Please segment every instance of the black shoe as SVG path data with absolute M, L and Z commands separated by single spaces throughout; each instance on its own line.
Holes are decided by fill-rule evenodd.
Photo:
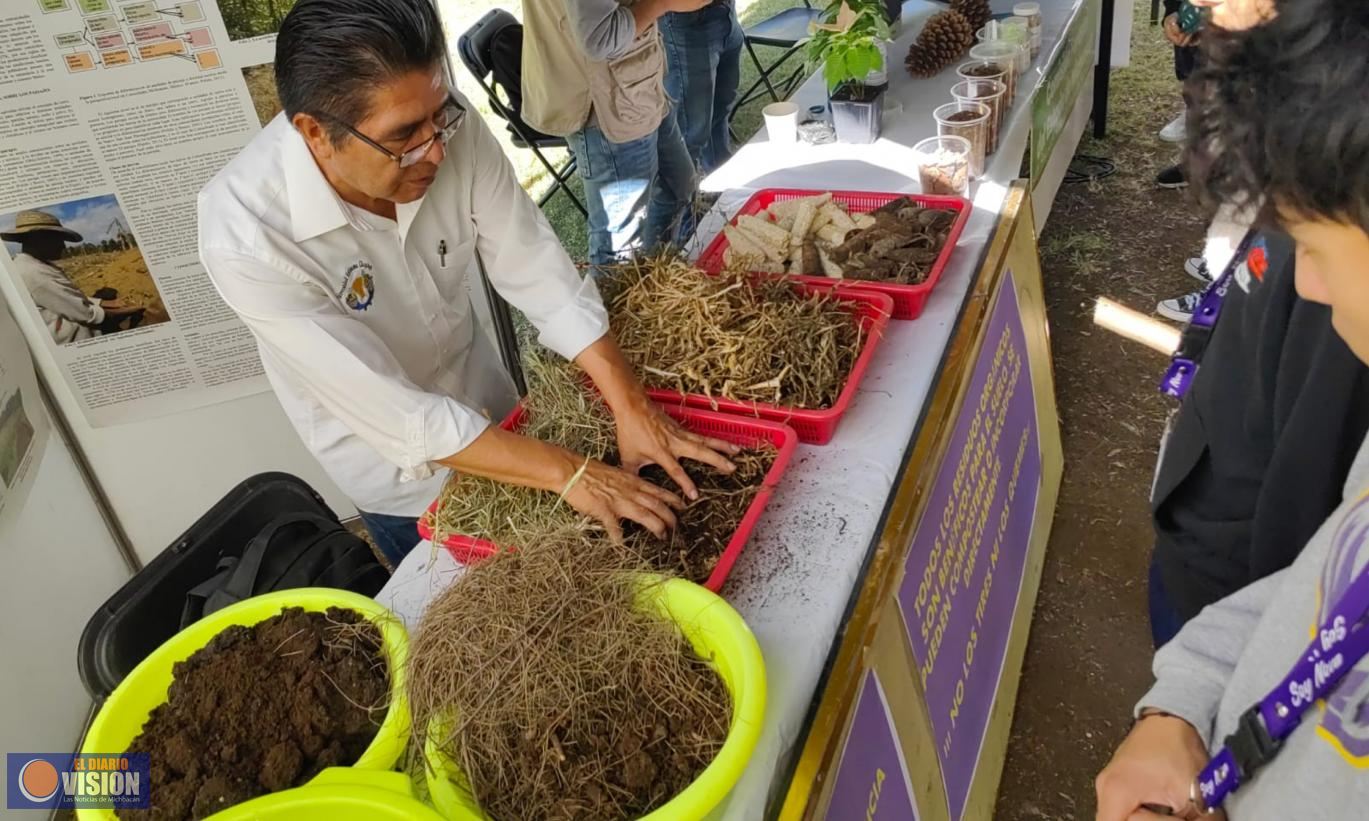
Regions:
M 1182 189 L 1188 186 L 1188 181 L 1181 166 L 1177 165 L 1172 165 L 1162 170 L 1156 177 L 1156 184 L 1159 188 L 1166 189 Z

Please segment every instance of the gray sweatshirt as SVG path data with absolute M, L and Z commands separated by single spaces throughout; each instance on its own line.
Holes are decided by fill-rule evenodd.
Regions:
M 1351 581 L 1369 565 L 1369 442 L 1365 440 L 1346 481 L 1342 504 L 1316 533 L 1293 565 L 1207 608 L 1156 654 L 1153 667 L 1157 682 L 1138 705 L 1170 712 L 1190 722 L 1213 750 L 1235 729 L 1240 716 L 1282 681 L 1311 640 L 1314 631 Z M 1278 756 L 1226 802 L 1230 821 L 1320 821 L 1369 818 L 1369 658 L 1359 661 L 1325 702 L 1311 707 Z
M 628 5 L 617 0 L 565 0 L 567 13 L 576 37 L 591 60 L 603 62 L 623 56 L 637 38 L 636 21 Z

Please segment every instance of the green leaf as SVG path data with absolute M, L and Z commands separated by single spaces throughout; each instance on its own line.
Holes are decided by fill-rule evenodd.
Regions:
M 869 73 L 871 69 L 871 59 L 864 49 L 857 48 L 848 52 L 845 62 L 847 70 L 853 80 L 862 81 Z
M 834 89 L 850 78 L 847 69 L 844 53 L 834 49 L 826 55 L 824 72 L 830 89 Z

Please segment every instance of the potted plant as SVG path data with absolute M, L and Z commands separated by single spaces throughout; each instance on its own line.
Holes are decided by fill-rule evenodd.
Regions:
M 848 0 L 844 0 L 834 11 L 830 6 L 824 22 L 814 25 L 813 33 L 806 47 L 806 57 L 811 71 L 822 67 L 827 83 L 834 128 L 839 141 L 850 143 L 870 143 L 879 138 L 882 124 L 883 97 L 888 83 L 883 80 L 885 59 L 881 44 L 889 39 L 889 26 L 884 17 L 882 0 L 856 0 L 858 7 L 853 9 Z

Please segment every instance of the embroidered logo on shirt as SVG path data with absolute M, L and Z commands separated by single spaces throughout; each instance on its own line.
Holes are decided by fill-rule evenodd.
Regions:
M 367 310 L 371 305 L 374 299 L 374 278 L 372 274 L 373 267 L 370 263 L 363 260 L 352 264 L 348 267 L 339 296 L 351 309 L 358 312 Z
M 1369 764 L 1369 662 L 1363 661 L 1346 675 L 1325 702 L 1319 735 L 1331 743 L 1344 758 L 1358 766 Z M 1320 580 L 1320 598 L 1317 616 L 1317 625 L 1324 622 L 1328 611 L 1341 597 L 1359 573 L 1369 572 L 1369 495 L 1353 506 L 1337 528 Z
M 1262 282 L 1269 266 L 1267 245 L 1264 237 L 1260 236 L 1252 244 L 1245 257 L 1237 265 L 1234 271 L 1234 278 L 1243 291 L 1249 293 L 1253 277 L 1254 283 Z

